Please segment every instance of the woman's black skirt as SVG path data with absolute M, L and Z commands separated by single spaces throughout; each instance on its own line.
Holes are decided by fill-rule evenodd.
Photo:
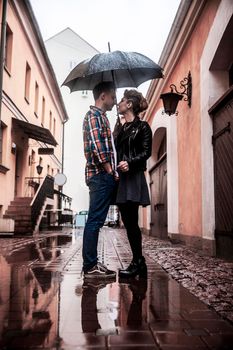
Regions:
M 116 204 L 125 203 L 128 201 L 131 201 L 139 203 L 139 205 L 146 206 L 150 204 L 150 200 L 148 188 L 145 176 L 143 170 L 137 170 L 139 171 L 120 172 L 119 177 L 119 181 L 117 193 L 116 198 Z

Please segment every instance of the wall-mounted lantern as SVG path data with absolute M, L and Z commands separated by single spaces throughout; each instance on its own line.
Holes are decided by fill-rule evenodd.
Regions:
M 40 164 L 36 166 L 37 172 L 39 176 L 42 172 L 43 168 Z
M 189 70 L 188 76 L 184 78 L 184 79 L 180 81 L 180 87 L 181 91 L 178 91 L 175 84 L 171 84 L 170 87 L 171 91 L 167 93 L 161 94 L 160 97 L 163 101 L 164 108 L 164 112 L 170 116 L 174 114 L 177 115 L 178 113 L 176 110 L 179 102 L 185 96 L 186 96 L 183 100 L 188 102 L 188 106 L 191 107 L 192 93 L 192 79 L 190 71 Z
M 11 153 L 15 155 L 16 154 L 17 146 L 14 142 L 12 142 L 11 147 Z

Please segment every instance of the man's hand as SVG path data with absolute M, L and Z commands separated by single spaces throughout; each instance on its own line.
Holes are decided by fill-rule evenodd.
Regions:
M 108 161 L 107 163 L 103 163 L 103 167 L 106 172 L 110 174 L 114 173 L 113 172 L 111 165 Z

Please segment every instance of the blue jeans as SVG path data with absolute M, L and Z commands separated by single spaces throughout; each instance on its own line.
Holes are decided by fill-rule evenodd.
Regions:
M 102 172 L 98 174 L 93 176 L 89 180 L 87 184 L 89 188 L 90 201 L 89 205 L 89 209 L 87 221 L 84 229 L 83 240 L 83 269 L 85 273 L 87 271 L 97 264 L 97 249 L 99 233 L 100 228 L 103 227 L 109 208 L 112 198 L 116 183 L 113 175 L 107 174 L 106 172 Z

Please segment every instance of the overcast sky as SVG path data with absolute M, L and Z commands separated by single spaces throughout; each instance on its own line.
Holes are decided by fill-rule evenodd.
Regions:
M 177 11 L 180 0 L 30 0 L 42 34 L 44 40 L 48 39 L 60 32 L 69 27 L 96 49 L 101 52 L 108 52 L 108 41 L 111 46 L 111 51 L 119 50 L 139 52 L 149 57 L 157 63 L 159 59 Z M 88 191 L 84 181 L 84 168 L 85 162 L 82 149 L 82 118 L 73 118 L 73 113 L 65 130 L 65 145 L 64 172 L 68 179 L 65 190 L 74 200 L 72 206 L 76 211 L 88 209 Z M 116 121 L 116 108 L 108 114 L 112 128 Z M 138 90 L 142 92 L 145 97 L 150 81 L 138 86 Z M 119 102 L 125 88 L 121 89 L 117 89 L 117 98 Z M 76 159 L 78 149 L 79 158 Z M 80 180 L 77 184 L 77 175 Z M 66 86 L 61 89 L 67 89 Z M 72 136 L 75 131 L 75 137 Z
M 160 56 L 180 2 L 180 0 L 30 0 L 44 40 L 47 39 L 68 27 L 69 27 L 94 47 L 101 52 L 108 52 L 108 41 L 111 46 L 111 51 L 119 50 L 140 52 L 157 62 Z

